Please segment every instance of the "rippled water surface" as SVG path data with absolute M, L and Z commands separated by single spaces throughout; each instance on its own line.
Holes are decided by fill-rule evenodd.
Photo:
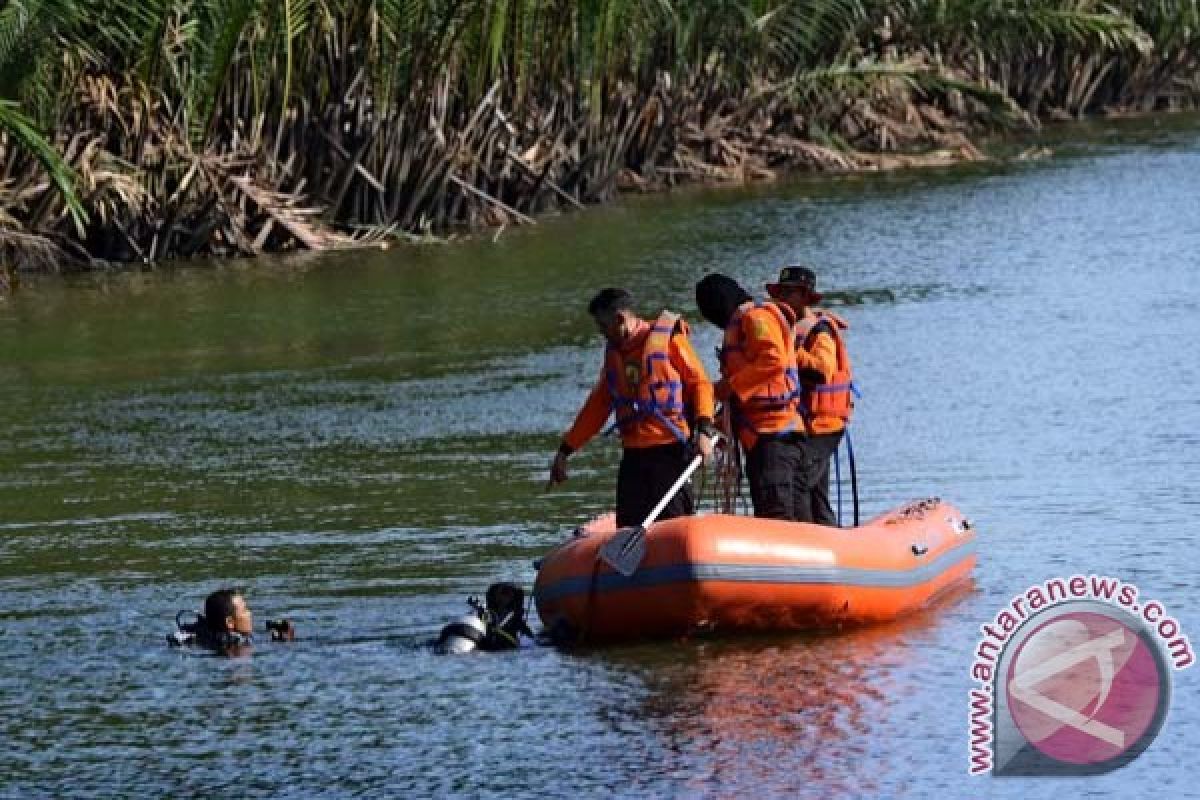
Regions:
M 977 628 L 1026 585 L 1075 570 L 1120 576 L 1161 600 L 1194 636 L 1200 630 L 1197 528 L 1200 494 L 1200 122 L 1189 118 L 1070 129 L 1050 161 L 647 198 L 546 223 L 492 242 L 33 281 L 0 306 L 0 796 L 887 796 L 1083 796 L 1193 795 L 1200 717 L 1194 671 L 1178 672 L 1170 718 L 1152 749 L 1123 770 L 1096 778 L 1050 781 L 967 779 L 966 699 Z M 617 446 L 599 441 L 573 460 L 573 481 L 552 494 L 542 492 L 548 458 L 598 369 L 600 349 L 583 309 L 597 287 L 627 285 L 650 311 L 667 305 L 696 319 L 691 286 L 709 270 L 725 270 L 757 288 L 791 259 L 817 265 L 823 286 L 865 292 L 872 301 L 844 307 L 863 395 L 854 432 L 866 513 L 933 493 L 951 500 L 978 524 L 981 556 L 973 588 L 902 624 L 834 635 L 681 641 L 566 654 L 546 647 L 495 656 L 435 657 L 425 643 L 492 580 L 533 580 L 532 561 L 574 525 L 611 505 Z M 257 615 L 294 617 L 303 639 L 234 660 L 183 654 L 163 646 L 175 612 L 222 584 L 245 585 Z M 712 370 L 716 331 L 698 323 L 696 339 Z

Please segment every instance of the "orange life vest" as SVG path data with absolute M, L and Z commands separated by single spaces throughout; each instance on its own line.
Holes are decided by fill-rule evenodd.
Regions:
M 832 417 L 845 422 L 850 419 L 854 406 L 853 399 L 854 389 L 851 362 L 840 330 L 848 325 L 838 316 L 818 311 L 814 317 L 801 320 L 796 325 L 795 348 L 809 350 L 820 333 L 827 333 L 834 339 L 836 353 L 836 370 L 823 384 L 804 384 L 802 395 L 802 413 L 809 422 L 816 417 Z
M 627 360 L 615 346 L 607 345 L 605 357 L 605 376 L 616 419 L 616 426 L 626 447 L 643 447 L 668 443 L 672 441 L 687 442 L 689 429 L 683 395 L 682 378 L 669 359 L 670 341 L 677 325 L 682 323 L 679 315 L 664 310 L 650 328 L 639 360 Z
M 780 327 L 783 341 L 787 350 L 784 363 L 792 365 L 780 371 L 779 375 L 756 388 L 751 396 L 743 398 L 732 397 L 734 423 L 741 443 L 748 450 L 754 447 L 760 435 L 768 434 L 784 434 L 805 429 L 801 412 L 801 390 L 798 375 L 790 309 L 786 311 L 774 302 L 758 302 L 749 312 L 739 308 L 733 315 L 724 333 L 723 343 L 719 355 L 723 374 L 728 378 L 750 365 L 745 354 L 745 338 L 742 326 L 743 317 L 753 314 L 764 316 Z

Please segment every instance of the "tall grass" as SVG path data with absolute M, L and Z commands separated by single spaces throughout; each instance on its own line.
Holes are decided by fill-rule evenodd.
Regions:
M 898 163 L 930 150 L 969 158 L 971 131 L 1109 109 L 1155 110 L 1192 107 L 1200 95 L 1199 0 L 892 0 L 9 0 L 0 10 L 0 259 L 27 266 L 340 246 L 393 234 L 420 235 L 465 226 L 527 221 L 538 212 L 604 200 L 615 191 L 686 180 L 745 180 L 796 167 L 851 169 Z

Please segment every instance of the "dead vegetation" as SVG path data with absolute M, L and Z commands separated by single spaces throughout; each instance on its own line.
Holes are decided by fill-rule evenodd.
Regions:
M 352 247 L 486 226 L 529 224 L 541 213 L 606 201 L 617 191 L 646 191 L 687 182 L 770 181 L 785 171 L 889 169 L 983 158 L 971 141 L 976 132 L 1099 111 L 1191 108 L 1200 96 L 1196 2 L 1117 3 L 975 0 L 885 3 L 844 0 L 672 3 L 665 0 L 445 0 L 286 0 L 268 5 L 246 0 L 60 1 L 38 5 L 8 3 L 0 11 L 0 113 L 0 261 L 26 269 L 59 269 L 108 262 Z

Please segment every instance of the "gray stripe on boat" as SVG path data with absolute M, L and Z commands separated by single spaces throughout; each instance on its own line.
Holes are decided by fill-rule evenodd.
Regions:
M 827 585 L 836 584 L 859 587 L 901 588 L 915 586 L 929 581 L 976 553 L 976 541 L 970 540 L 950 549 L 933 560 L 905 570 L 892 570 L 839 567 L 800 567 L 785 565 L 756 565 L 709 563 L 667 565 L 640 569 L 628 578 L 615 572 L 598 575 L 596 579 L 596 593 L 701 581 L 716 581 L 800 585 Z M 588 593 L 591 587 L 591 576 L 576 576 L 561 580 L 536 593 L 536 598 L 541 601 L 551 601 L 575 594 Z

